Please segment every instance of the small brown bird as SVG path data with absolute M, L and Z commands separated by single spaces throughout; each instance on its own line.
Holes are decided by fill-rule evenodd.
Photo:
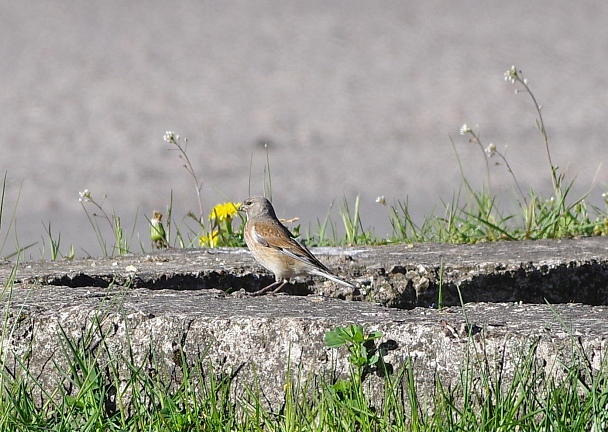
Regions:
M 278 220 L 271 204 L 266 198 L 259 196 L 253 196 L 245 199 L 240 208 L 246 212 L 247 220 L 244 231 L 245 241 L 255 259 L 263 266 L 274 273 L 276 281 L 255 293 L 260 294 L 276 286 L 272 293 L 276 293 L 287 283 L 289 279 L 297 276 L 312 275 L 322 276 L 336 282 L 354 289 L 354 285 L 337 277 L 310 252 L 303 244 L 296 240 L 290 231 Z

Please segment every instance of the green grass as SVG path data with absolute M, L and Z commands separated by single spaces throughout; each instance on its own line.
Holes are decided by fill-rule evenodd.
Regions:
M 516 92 L 529 96 L 536 112 L 534 123 L 539 133 L 541 144 L 538 149 L 546 154 L 547 164 L 546 172 L 551 182 L 553 192 L 548 196 L 543 196 L 531 186 L 525 192 L 505 154 L 493 144 L 485 145 L 481 140 L 479 132 L 466 125 L 462 126 L 460 133 L 473 145 L 478 147 L 482 156 L 486 179 L 481 190 L 475 190 L 465 172 L 472 162 L 465 164 L 460 158 L 456 144 L 451 140 L 457 163 L 460 169 L 462 184 L 449 201 L 441 201 L 436 211 L 428 215 L 421 221 L 415 221 L 411 214 L 408 198 L 387 204 L 383 196 L 376 201 L 386 207 L 393 233 L 381 238 L 365 226 L 360 215 L 360 198 L 356 197 L 353 205 L 345 198 L 339 208 L 340 225 L 332 220 L 332 203 L 323 220 L 318 220 L 316 229 L 310 228 L 303 234 L 301 225 L 295 225 L 292 229 L 296 235 L 303 235 L 308 244 L 313 246 L 435 242 L 448 243 L 472 243 L 505 240 L 530 240 L 602 235 L 608 235 L 608 196 L 604 194 L 604 207 L 600 208 L 589 205 L 587 201 L 592 190 L 580 196 L 572 196 L 574 181 L 567 181 L 565 176 L 553 162 L 547 128 L 544 122 L 541 107 L 522 72 L 513 66 L 505 74 L 505 80 L 516 86 Z M 166 140 L 179 151 L 180 158 L 187 162 L 184 166 L 194 181 L 199 205 L 199 215 L 190 214 L 192 220 L 198 221 L 198 227 L 187 232 L 187 241 L 180 237 L 179 246 L 196 246 L 199 235 L 209 235 L 209 224 L 203 224 L 203 206 L 201 196 L 202 181 L 197 176 L 186 155 L 187 140 L 182 144 L 177 134 L 167 132 Z M 496 165 L 508 171 L 513 182 L 513 200 L 500 201 L 493 192 L 492 170 L 490 165 Z M 218 232 L 227 231 L 216 245 L 231 246 L 244 246 L 242 239 L 243 218 L 239 227 L 226 226 Z M 263 178 L 264 190 L 272 195 L 269 154 Z M 497 162 L 490 164 L 490 158 Z
M 466 356 L 455 382 L 450 382 L 440 370 L 435 371 L 435 390 L 421 394 L 415 364 L 409 360 L 392 371 L 384 362 L 381 332 L 368 332 L 360 326 L 337 327 L 326 334 L 326 344 L 349 361 L 350 368 L 345 376 L 333 370 L 321 376 L 304 376 L 292 365 L 275 382 L 284 382 L 282 402 L 270 408 L 264 396 L 255 386 L 243 388 L 239 373 L 216 370 L 209 354 L 216 348 L 212 345 L 196 356 L 176 349 L 169 363 L 151 347 L 144 359 L 135 355 L 128 328 L 118 351 L 112 327 L 105 325 L 107 311 L 122 313 L 120 301 L 114 298 L 87 323 L 83 323 L 78 337 L 59 327 L 55 355 L 45 365 L 61 378 L 54 386 L 46 387 L 39 376 L 30 371 L 28 354 L 17 356 L 17 362 L 9 361 L 10 345 L 0 347 L 0 431 L 407 431 L 602 431 L 608 426 L 608 365 L 603 361 L 598 371 L 592 367 L 575 336 L 571 336 L 570 356 L 562 363 L 545 365 L 537 354 L 538 340 L 533 340 L 521 350 L 512 373 L 506 371 L 504 358 L 489 358 L 479 336 L 463 335 L 459 343 L 466 344 Z M 366 390 L 371 375 L 380 376 L 384 389 L 382 397 L 373 401 Z M 2 329 L 5 336 L 15 333 L 17 321 L 7 307 Z M 12 289 L 10 281 L 5 287 L 2 298 L 8 300 Z
M 491 143 L 487 145 L 480 139 L 480 133 L 465 124 L 459 133 L 480 150 L 483 160 L 483 170 L 476 169 L 474 161 L 463 162 L 460 158 L 457 144 L 450 139 L 461 174 L 461 185 L 448 201 L 440 201 L 433 212 L 420 220 L 412 218 L 408 196 L 388 204 L 382 196 L 376 201 L 384 207 L 393 231 L 385 236 L 379 236 L 365 225 L 360 213 L 361 201 L 357 196 L 352 204 L 345 198 L 339 206 L 338 224 L 332 219 L 333 202 L 322 220 L 317 220 L 317 225 L 303 229 L 301 225 L 287 224 L 294 233 L 300 236 L 311 246 L 337 246 L 432 242 L 447 243 L 472 243 L 507 240 L 533 240 L 608 235 L 608 193 L 601 194 L 604 202 L 601 208 L 588 203 L 593 187 L 581 196 L 573 196 L 574 180 L 568 180 L 553 162 L 549 137 L 540 106 L 526 79 L 521 71 L 513 67 L 505 73 L 505 80 L 516 86 L 516 93 L 528 95 L 537 114 L 534 122 L 540 137 L 539 151 L 546 154 L 547 164 L 546 174 L 552 185 L 552 192 L 546 197 L 529 184 L 526 190 L 519 181 L 504 152 Z M 166 132 L 164 139 L 175 153 L 193 182 L 197 212 L 190 211 L 180 219 L 173 214 L 173 194 L 169 198 L 164 214 L 156 211 L 142 216 L 151 224 L 154 214 L 160 214 L 166 238 L 145 240 L 149 235 L 136 232 L 137 211 L 131 230 L 125 229 L 122 222 L 133 218 L 121 218 L 113 209 L 107 210 L 106 196 L 98 202 L 87 189 L 80 193 L 80 201 L 103 256 L 111 256 L 129 253 L 146 253 L 155 247 L 175 247 L 179 248 L 229 246 L 245 246 L 242 233 L 245 220 L 242 214 L 238 213 L 216 217 L 217 209 L 230 202 L 213 206 L 203 200 L 203 177 L 198 175 L 188 156 L 188 140 L 173 132 Z M 15 200 L 13 211 L 8 223 L 3 218 L 7 204 L 7 173 L 5 172 L 0 199 L 0 256 L 9 259 L 25 260 L 25 251 L 37 244 L 20 245 L 15 213 L 19 195 Z M 45 234 L 41 242 L 40 259 L 74 259 L 78 244 L 61 248 L 61 234 L 51 231 L 52 223 L 43 223 Z M 512 178 L 512 195 L 500 198 L 493 193 L 496 182 L 492 179 L 494 169 L 506 169 Z M 262 181 L 264 193 L 272 197 L 272 182 L 268 152 Z M 475 189 L 466 173 L 467 169 L 485 173 L 482 189 Z M 98 256 L 95 252 L 84 251 L 88 256 Z M 16 246 L 10 250 L 11 238 Z
M 508 375 L 499 359 L 489 359 L 470 335 L 465 337 L 469 353 L 459 372 L 459 381 L 453 384 L 437 371 L 435 391 L 430 399 L 419 392 L 416 367 L 410 362 L 387 374 L 381 351 L 376 348 L 383 335 L 356 326 L 336 328 L 327 334 L 327 344 L 347 356 L 351 366 L 348 376 L 338 378 L 336 370 L 327 376 L 303 377 L 291 368 L 286 375 L 282 407 L 269 408 L 263 395 L 253 388 L 236 393 L 239 376 L 216 371 L 205 352 L 193 359 L 178 349 L 174 362 L 181 367 L 178 381 L 169 380 L 173 373 L 152 349 L 145 363 L 137 362 L 127 333 L 126 347 L 119 354 L 109 345 L 102 310 L 76 340 L 61 328 L 57 335 L 59 349 L 47 366 L 58 370 L 61 378 L 54 388 L 48 388 L 28 369 L 28 353 L 9 363 L 9 346 L 0 345 L 0 430 L 5 431 L 417 431 L 599 431 L 608 429 L 608 376 L 605 361 L 597 371 L 586 360 L 576 338 L 572 335 L 572 357 L 555 373 L 539 363 L 534 341 L 522 351 L 514 375 Z M 536 124 L 547 159 L 547 173 L 553 188 L 550 196 L 543 196 L 530 186 L 525 193 L 505 155 L 493 145 L 483 145 L 478 133 L 464 124 L 460 133 L 481 150 L 486 177 L 482 190 L 473 189 L 453 142 L 463 184 L 450 200 L 440 202 L 439 209 L 418 222 L 412 217 L 407 197 L 389 204 L 380 196 L 377 203 L 385 206 L 393 231 L 388 237 L 379 237 L 361 221 L 359 197 L 352 204 L 345 199 L 339 209 L 339 224 L 331 220 L 332 205 L 315 230 L 309 228 L 303 235 L 309 245 L 345 245 L 429 242 L 466 243 L 507 240 L 564 238 L 608 234 L 608 206 L 599 209 L 586 203 L 590 192 L 578 197 L 572 196 L 574 181 L 567 181 L 552 159 L 548 134 L 537 99 L 520 71 L 512 67 L 504 77 L 531 99 L 537 112 Z M 243 216 L 218 212 L 220 205 L 212 207 L 207 217 L 202 191 L 203 183 L 187 156 L 187 140 L 180 141 L 178 134 L 166 133 L 165 140 L 176 150 L 194 184 L 198 209 L 177 220 L 173 214 L 172 195 L 166 209 L 164 235 L 156 244 L 182 248 L 202 246 L 242 246 Z M 125 230 L 121 217 L 94 200 L 89 191 L 80 192 L 83 209 L 104 256 L 147 251 L 152 248 L 132 229 Z M 0 255 L 21 261 L 32 245 L 20 246 L 15 213 L 5 220 L 8 193 L 5 173 L 0 200 Z M 489 158 L 497 158 L 512 177 L 514 202 L 500 202 L 494 194 Z M 73 259 L 74 244 L 62 251 L 61 234 L 53 232 L 50 221 L 45 226 L 40 258 Z M 5 342 L 15 330 L 12 323 L 21 312 L 8 309 L 12 288 L 12 277 L 5 285 L 1 296 L 5 306 L 2 334 Z M 384 395 L 381 401 L 371 401 L 365 388 L 370 370 L 383 372 Z M 270 162 L 264 172 L 264 189 L 271 195 Z M 293 226 L 293 232 L 300 235 L 301 225 Z M 151 224 L 152 215 L 144 215 Z

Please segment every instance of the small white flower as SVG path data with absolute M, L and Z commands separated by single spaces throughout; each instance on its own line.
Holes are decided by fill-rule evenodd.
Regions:
M 88 202 L 92 200 L 91 195 L 91 194 L 88 189 L 82 190 L 84 191 L 79 192 L 79 201 L 82 202 Z
M 379 203 L 381 205 L 386 206 L 386 201 L 384 196 L 378 196 L 376 199 L 376 203 Z
M 496 148 L 495 144 L 492 143 L 491 142 L 485 150 L 488 156 L 488 158 L 490 158 L 494 156 L 496 152 Z
M 463 135 L 467 134 L 472 132 L 472 129 L 465 123 L 460 129 L 460 134 Z
M 512 84 L 515 83 L 517 77 L 518 79 L 518 71 L 514 65 L 512 65 L 512 66 L 509 70 L 504 73 L 505 81 L 511 82 Z
M 166 131 L 164 136 L 163 137 L 164 140 L 169 143 L 176 142 L 179 140 L 179 135 L 171 131 Z

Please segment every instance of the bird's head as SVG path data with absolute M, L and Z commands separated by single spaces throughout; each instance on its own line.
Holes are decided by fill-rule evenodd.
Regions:
M 268 216 L 276 218 L 275 212 L 269 200 L 264 197 L 260 196 L 252 196 L 245 199 L 242 203 L 239 208 L 240 211 L 245 211 L 248 219 L 251 219 L 260 216 Z

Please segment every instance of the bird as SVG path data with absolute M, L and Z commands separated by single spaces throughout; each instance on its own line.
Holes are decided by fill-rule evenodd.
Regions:
M 348 287 L 356 289 L 354 285 L 336 276 L 323 264 L 300 242 L 294 236 L 279 220 L 272 205 L 269 200 L 261 196 L 251 196 L 243 201 L 239 209 L 246 212 L 247 220 L 244 229 L 244 235 L 245 241 L 255 260 L 264 267 L 274 273 L 276 281 L 255 293 L 257 296 L 273 288 L 272 294 L 279 292 L 290 279 L 297 276 L 314 275 L 321 276 Z

